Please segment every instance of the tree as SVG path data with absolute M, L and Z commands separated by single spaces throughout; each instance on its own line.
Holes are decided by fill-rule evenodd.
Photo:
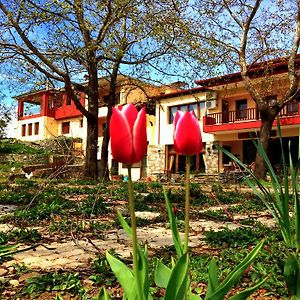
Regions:
M 296 99 L 299 89 L 299 71 L 296 67 L 295 62 L 299 50 L 300 36 L 300 0 L 271 2 L 262 0 L 245 0 L 241 1 L 233 0 L 205 0 L 197 2 L 194 8 L 197 12 L 193 17 L 193 24 L 197 23 L 195 19 L 196 14 L 201 17 L 198 21 L 199 26 L 193 26 L 189 32 L 192 37 L 200 38 L 202 42 L 213 47 L 213 55 L 208 56 L 217 61 L 222 67 L 217 70 L 231 72 L 239 69 L 243 81 L 247 90 L 257 105 L 261 118 L 261 123 L 259 140 L 266 152 L 268 152 L 270 135 L 273 123 L 279 113 L 287 104 Z M 279 63 L 287 64 L 287 87 L 277 101 L 271 103 L 266 95 L 272 91 L 277 84 L 272 73 L 274 66 Z M 266 174 L 266 169 L 262 158 L 257 152 L 255 163 L 255 173 L 258 178 L 264 178 Z M 260 72 L 264 71 L 259 85 L 253 76 L 253 65 L 260 61 Z
M 4 138 L 6 135 L 6 129 L 11 119 L 11 113 L 10 109 L 6 106 L 2 104 L 0 104 L 0 139 Z
M 2 32 L 0 43 L 2 60 L 22 64 L 22 70 L 26 69 L 27 73 L 34 73 L 41 74 L 53 82 L 62 84 L 69 98 L 73 100 L 76 106 L 87 119 L 87 134 L 85 166 L 85 176 L 97 179 L 98 174 L 97 163 L 98 129 L 99 83 L 99 75 L 108 75 L 110 83 L 110 94 L 108 108 L 107 122 L 109 122 L 112 108 L 115 104 L 115 91 L 117 83 L 117 76 L 123 66 L 132 73 L 147 65 L 156 70 L 161 58 L 172 59 L 170 52 L 173 47 L 183 37 L 175 22 L 183 15 L 185 1 L 175 1 L 111 0 L 99 1 L 85 0 L 63 1 L 35 1 L 31 0 L 23 1 L 10 1 L 0 0 L 0 17 Z M 109 138 L 108 130 L 103 141 L 100 177 L 107 175 L 107 153 Z M 77 92 L 87 94 L 87 108 L 80 103 Z M 86 83 L 82 83 L 79 78 L 81 74 L 86 74 L 88 79 Z

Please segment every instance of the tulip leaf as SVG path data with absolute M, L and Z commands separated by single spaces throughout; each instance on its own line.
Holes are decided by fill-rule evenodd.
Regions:
M 219 285 L 219 281 L 218 276 L 219 270 L 215 258 L 213 258 L 210 263 L 209 265 L 208 274 L 208 285 L 206 295 L 206 299 L 212 295 L 216 290 Z
M 134 292 L 136 295 L 135 282 L 134 276 L 131 270 L 121 261 L 117 259 L 113 256 L 107 252 L 106 253 L 106 258 L 113 272 L 117 278 L 120 284 L 123 288 L 128 299 L 132 298 L 129 296 Z
M 292 179 L 292 183 L 294 200 L 294 211 L 295 229 L 295 245 L 298 251 L 300 250 L 300 203 L 299 196 L 298 179 L 299 181 L 298 175 L 300 164 L 300 159 L 298 159 L 295 169 L 293 167 L 293 163 L 292 165 L 290 161 L 290 171 Z
M 122 227 L 129 237 L 130 238 L 132 238 L 132 232 L 131 228 L 126 221 L 123 216 L 118 210 L 117 212 L 117 216 Z
M 165 265 L 159 260 L 157 260 L 157 263 L 154 275 L 155 284 L 160 287 L 165 288 L 167 287 L 171 274 L 172 270 Z
M 176 219 L 173 213 L 171 204 L 170 203 L 167 194 L 165 190 L 163 190 L 167 211 L 170 224 L 170 227 L 172 232 L 172 236 L 174 244 L 175 249 L 178 256 L 180 257 L 182 256 L 184 252 L 183 249 L 183 245 L 179 235 L 179 232 L 177 226 Z
M 110 299 L 104 286 L 100 291 L 99 295 L 98 296 L 98 300 L 108 300 Z
M 290 294 L 300 296 L 300 288 L 298 285 L 300 276 L 299 265 L 297 258 L 293 255 L 289 255 L 285 263 L 284 269 L 284 273 L 285 281 L 286 283 Z
M 172 270 L 171 274 L 166 290 L 166 292 L 164 300 L 180 300 L 184 299 L 187 292 L 188 292 L 189 286 L 188 274 L 189 264 L 189 260 L 188 253 L 186 253 L 182 256 L 181 256 Z
M 256 285 L 252 287 L 250 287 L 241 292 L 236 295 L 232 296 L 234 297 L 229 298 L 229 300 L 244 300 L 248 299 L 249 296 L 254 292 L 266 281 L 267 277 L 266 277 Z
M 139 279 L 142 283 L 143 290 L 144 292 L 145 298 L 146 300 L 149 294 L 149 283 L 148 272 L 149 274 L 148 257 L 147 249 L 146 247 L 144 252 L 138 243 L 137 247 L 138 257 L 138 264 L 137 262 L 138 269 L 138 273 Z M 132 230 L 120 212 L 118 210 L 117 215 L 119 220 L 122 227 L 129 237 L 132 238 Z
M 202 300 L 200 296 L 200 295 L 195 294 L 191 293 L 190 292 L 189 299 L 190 300 Z
M 149 295 L 149 280 L 148 275 L 149 271 L 148 260 L 148 254 L 146 246 L 144 252 L 139 245 L 138 248 L 138 264 L 137 262 L 138 268 L 138 275 L 143 288 L 144 296 L 145 299 L 148 299 Z
M 225 279 L 218 287 L 215 292 L 207 297 L 206 296 L 206 300 L 223 300 L 225 296 L 230 290 L 234 284 L 238 281 L 247 268 L 252 262 L 255 259 L 263 245 L 264 240 L 263 242 L 262 240 L 246 257 L 242 262 L 237 265 L 235 269 L 231 271 Z

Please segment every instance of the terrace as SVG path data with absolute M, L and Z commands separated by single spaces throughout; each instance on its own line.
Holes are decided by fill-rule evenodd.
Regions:
M 257 108 L 249 108 L 247 109 L 235 110 L 215 113 L 209 114 L 203 118 L 203 130 L 208 133 L 224 131 L 233 130 L 238 130 L 258 128 L 261 126 L 260 115 Z M 299 101 L 288 104 L 279 114 L 280 118 L 280 125 L 289 125 L 300 124 L 300 116 L 299 114 L 300 110 L 299 106 L 300 102 Z

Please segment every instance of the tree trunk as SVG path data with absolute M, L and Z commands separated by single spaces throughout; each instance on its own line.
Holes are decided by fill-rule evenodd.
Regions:
M 259 142 L 262 146 L 266 154 L 268 154 L 270 138 L 270 135 L 275 117 L 268 116 L 268 118 L 266 118 L 262 119 L 260 130 Z M 263 158 L 257 151 L 256 155 L 255 164 L 255 170 L 254 172 L 256 177 L 260 179 L 265 179 L 266 177 L 266 166 Z
M 99 177 L 103 180 L 109 180 L 108 158 L 108 149 L 110 137 L 109 129 L 109 125 L 112 113 L 112 109 L 116 104 L 116 99 L 117 77 L 120 63 L 117 61 L 114 65 L 110 80 L 110 89 L 109 100 L 107 106 L 108 109 L 106 121 L 106 127 L 103 134 L 103 138 L 101 152 L 101 159 L 100 164 Z
M 98 105 L 99 99 L 98 82 L 97 69 L 96 64 L 89 69 L 88 97 L 88 108 L 89 116 L 87 119 L 87 137 L 86 146 L 85 169 L 84 176 L 91 179 L 98 180 L 98 165 L 97 161 L 98 139 Z
M 87 129 L 86 151 L 85 162 L 85 168 L 84 175 L 86 178 L 90 178 L 94 180 L 97 180 L 98 176 L 97 153 L 98 145 L 98 130 L 97 117 L 93 116 L 88 120 Z

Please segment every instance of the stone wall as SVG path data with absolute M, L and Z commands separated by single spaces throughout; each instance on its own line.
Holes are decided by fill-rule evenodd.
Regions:
M 39 154 L 5 154 L 1 153 L 0 156 L 0 163 L 11 163 L 16 162 L 22 164 L 20 165 L 33 164 L 44 163 L 48 163 L 48 156 L 43 155 Z
M 165 168 L 165 146 L 163 145 L 149 145 L 148 149 L 147 162 L 147 175 L 150 176 L 156 173 L 163 173 Z
M 219 162 L 219 155 L 218 150 L 214 149 L 213 144 L 213 142 L 206 142 L 206 151 L 205 155 L 206 173 L 209 174 L 218 174 L 219 170 L 218 166 Z

